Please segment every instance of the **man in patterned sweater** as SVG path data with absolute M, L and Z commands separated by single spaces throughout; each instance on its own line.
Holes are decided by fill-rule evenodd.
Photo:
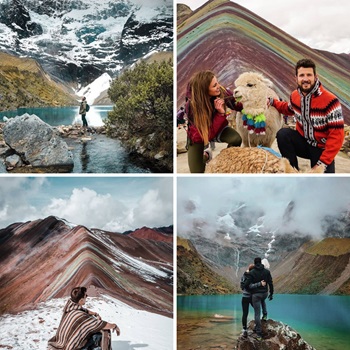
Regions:
M 323 166 L 326 173 L 335 173 L 335 167 L 334 159 L 342 146 L 344 139 L 344 122 L 340 103 L 336 96 L 323 87 L 316 74 L 316 64 L 310 59 L 302 59 L 297 62 L 295 69 L 298 88 L 291 93 L 289 103 L 275 99 L 270 99 L 269 104 L 273 106 L 283 115 L 295 115 L 296 123 L 296 130 L 285 128 L 280 129 L 277 134 L 277 141 L 279 149 L 283 157 L 287 158 L 292 166 L 299 170 L 297 156 L 303 158 L 310 159 L 311 167 Z

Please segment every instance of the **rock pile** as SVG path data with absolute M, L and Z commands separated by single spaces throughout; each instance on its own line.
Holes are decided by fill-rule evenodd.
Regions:
M 256 335 L 253 331 L 254 327 L 254 321 L 251 321 L 248 326 L 248 336 L 247 338 L 240 336 L 237 341 L 236 350 L 315 350 L 315 348 L 305 342 L 297 332 L 287 325 L 270 319 L 262 323 L 263 340 L 258 340 Z

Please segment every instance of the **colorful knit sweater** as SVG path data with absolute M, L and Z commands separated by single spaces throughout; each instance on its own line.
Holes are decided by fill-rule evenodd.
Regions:
M 78 304 L 69 299 L 64 309 L 61 321 L 55 336 L 48 341 L 48 350 L 74 350 L 81 349 L 85 344 L 90 336 L 94 333 L 101 331 L 106 326 L 106 322 L 99 320 L 88 314 L 87 310 Z
M 296 129 L 307 141 L 310 145 L 324 149 L 318 163 L 321 163 L 327 166 L 333 161 L 343 144 L 344 138 L 344 120 L 340 103 L 336 96 L 324 89 L 319 80 L 316 80 L 316 84 L 310 93 L 304 96 L 299 89 L 292 92 L 289 103 L 274 99 L 272 105 L 281 113 L 285 115 L 295 115 L 296 121 Z

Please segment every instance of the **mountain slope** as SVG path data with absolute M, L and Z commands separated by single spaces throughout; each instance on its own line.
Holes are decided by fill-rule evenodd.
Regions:
M 60 1 L 54 0 L 0 0 L 0 50 L 18 55 L 30 57 L 36 59 L 52 77 L 78 88 L 87 85 L 104 73 L 114 76 L 124 67 L 152 51 L 172 51 L 173 31 L 173 3 L 169 0 L 156 0 L 149 3 L 136 0 L 102 0 L 98 1 L 88 0 L 75 1 L 71 0 Z
M 24 106 L 30 107 L 71 105 L 77 102 L 72 97 L 65 89 L 62 85 L 55 82 L 44 72 L 42 68 L 35 60 L 27 58 L 20 58 L 4 53 L 0 52 L 0 110 L 15 109 Z
M 93 229 L 89 230 L 81 225 L 74 226 L 54 217 L 49 217 L 43 220 L 14 224 L 0 231 L 0 301 L 0 313 L 20 311 L 38 303 L 55 297 L 64 297 L 68 295 L 73 287 L 79 285 L 95 287 L 97 294 L 101 293 L 109 295 L 136 308 L 165 315 L 172 315 L 172 275 L 173 249 L 172 244 L 160 241 L 142 240 L 120 234 Z
M 190 295 L 195 294 L 229 294 L 238 292 L 237 288 L 233 287 L 233 285 L 224 278 L 219 275 L 203 261 L 203 259 L 194 246 L 191 241 L 177 237 L 177 293 Z
M 288 99 L 290 93 L 295 87 L 294 68 L 295 64 L 300 58 L 307 57 L 311 58 L 317 63 L 317 72 L 323 85 L 335 94 L 341 101 L 346 122 L 350 125 L 350 78 L 349 61 L 342 55 L 321 52 L 310 48 L 250 11 L 230 1 L 220 0 L 214 0 L 206 3 L 178 24 L 177 49 L 177 78 L 178 92 L 177 101 L 178 107 L 184 103 L 186 87 L 190 77 L 198 70 L 207 69 L 213 70 L 224 86 L 233 87 L 234 82 L 238 75 L 246 71 L 257 71 L 262 73 L 274 83 L 274 88 L 279 96 L 284 99 Z
M 314 294 L 344 294 L 349 295 L 350 291 L 350 279 L 349 275 L 350 267 L 350 238 L 330 238 L 317 242 L 309 242 L 296 251 L 287 254 L 285 258 L 277 264 L 273 272 L 274 283 L 277 291 L 281 293 Z

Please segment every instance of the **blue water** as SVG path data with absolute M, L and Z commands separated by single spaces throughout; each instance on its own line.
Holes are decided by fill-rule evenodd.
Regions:
M 35 115 L 48 124 L 52 126 L 78 124 L 82 124 L 81 117 L 78 112 L 79 112 L 79 106 L 69 106 L 67 107 L 61 107 L 53 108 L 55 107 L 32 108 L 20 108 L 16 110 L 12 111 L 8 111 L 0 112 L 0 120 L 2 121 L 4 117 L 11 118 L 22 115 L 26 113 L 30 115 L 34 114 Z M 91 106 L 89 111 L 86 116 L 89 125 L 97 127 L 103 125 L 103 121 L 107 118 L 108 111 L 110 111 L 114 108 L 110 104 L 105 106 Z
M 297 331 L 307 342 L 318 350 L 350 350 L 350 296 L 288 295 L 275 295 L 273 301 L 267 301 L 268 317 L 287 324 Z M 240 333 L 242 328 L 241 321 L 241 295 L 226 295 L 224 296 L 178 296 L 177 301 L 178 333 L 178 349 L 187 349 L 194 348 L 209 349 L 211 344 L 217 344 L 221 340 L 233 344 Z M 234 317 L 232 323 L 221 324 L 209 323 L 214 314 L 220 314 Z M 248 321 L 253 319 L 252 307 L 248 317 Z

